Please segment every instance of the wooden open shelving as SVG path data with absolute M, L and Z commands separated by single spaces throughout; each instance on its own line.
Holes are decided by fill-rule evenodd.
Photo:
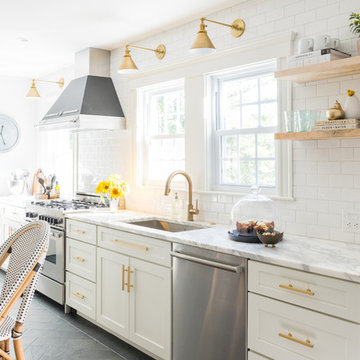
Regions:
M 358 74 L 360 74 L 360 56 L 353 57 L 317 64 L 275 72 L 275 78 L 289 80 L 301 83 L 321 80 Z
M 290 133 L 275 133 L 274 136 L 275 140 L 321 140 L 339 138 L 344 138 L 342 139 L 351 138 L 360 138 L 360 128 L 356 129 L 335 130 L 317 131 L 300 132 Z

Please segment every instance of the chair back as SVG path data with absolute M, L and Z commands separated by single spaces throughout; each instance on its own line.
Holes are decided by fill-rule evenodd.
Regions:
M 17 316 L 17 321 L 23 323 L 27 314 L 35 291 L 40 272 L 43 266 L 49 242 L 49 237 L 50 229 L 49 224 L 43 221 L 34 221 L 23 226 L 13 234 L 0 247 L 0 266 L 9 255 L 9 262 L 2 290 L 0 296 L 0 323 L 3 321 L 16 303 L 20 296 L 23 295 L 22 301 Z

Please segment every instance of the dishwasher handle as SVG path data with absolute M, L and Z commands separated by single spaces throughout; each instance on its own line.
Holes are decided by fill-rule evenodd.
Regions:
M 244 271 L 245 267 L 246 266 L 242 265 L 234 266 L 217 262 L 196 257 L 189 255 L 171 251 L 170 254 L 171 256 L 186 260 L 187 260 L 201 264 L 210 266 L 225 270 L 230 271 L 237 273 L 240 273 Z

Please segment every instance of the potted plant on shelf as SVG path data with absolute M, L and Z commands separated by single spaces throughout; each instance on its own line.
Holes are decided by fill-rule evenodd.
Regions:
M 115 211 L 121 209 L 125 209 L 125 197 L 128 191 L 127 185 L 126 184 L 119 175 L 113 174 L 103 181 L 100 181 L 96 189 L 96 193 L 100 195 L 103 202 L 105 203 L 105 198 L 107 198 L 110 204 L 110 210 Z
M 351 22 L 349 26 L 352 33 L 356 35 L 358 37 L 360 37 L 360 17 L 359 13 L 352 12 L 349 17 L 349 20 L 351 20 Z M 358 53 L 360 56 L 360 39 L 358 39 L 357 42 Z

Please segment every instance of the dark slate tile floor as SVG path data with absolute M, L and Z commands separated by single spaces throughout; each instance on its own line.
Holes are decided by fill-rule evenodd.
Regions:
M 152 358 L 139 351 L 131 346 L 75 314 L 64 314 L 64 308 L 41 294 L 36 293 L 27 319 L 24 325 L 23 342 L 26 360 L 66 360 L 70 359 L 83 360 L 152 360 Z M 2 277 L 0 273 L 0 286 L 2 286 Z M 11 345 L 11 352 L 14 356 L 13 350 Z

